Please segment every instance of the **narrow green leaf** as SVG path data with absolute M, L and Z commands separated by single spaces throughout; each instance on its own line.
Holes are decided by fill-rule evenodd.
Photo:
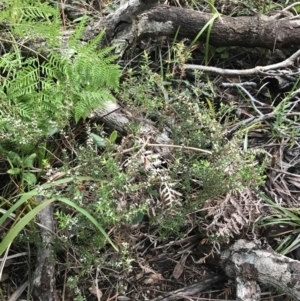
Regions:
M 8 209 L 4 215 L 0 218 L 0 225 L 18 208 L 25 202 L 30 199 L 30 198 L 39 194 L 38 189 L 34 189 L 30 191 L 23 194 L 20 194 L 21 198 L 12 206 Z M 71 176 L 67 178 L 61 179 L 54 182 L 48 183 L 46 183 L 42 185 L 41 186 L 42 189 L 47 189 L 62 184 L 67 183 L 74 180 Z M 77 179 L 83 181 L 94 180 L 96 180 L 91 177 L 77 177 Z
M 66 198 L 61 197 L 57 197 L 57 200 L 66 204 L 74 208 L 79 212 L 86 216 L 99 230 L 103 235 L 105 238 L 111 245 L 117 252 L 118 250 L 118 249 L 111 240 L 105 231 L 93 216 L 88 212 L 84 209 L 76 204 L 70 200 Z
M 0 225 L 2 225 L 5 220 L 18 208 L 25 202 L 32 197 L 37 194 L 37 190 L 35 189 L 33 190 L 22 195 L 22 196 L 14 205 L 9 208 L 6 212 L 0 219 Z
M 56 200 L 54 199 L 49 199 L 33 209 L 24 216 L 8 233 L 4 238 L 0 244 L 0 256 L 1 256 L 8 246 L 25 226 L 43 209 L 47 206 L 52 202 Z
M 51 195 L 51 198 L 36 207 L 26 214 L 8 233 L 0 244 L 0 257 L 5 250 L 23 228 L 44 208 L 52 202 L 57 200 L 66 204 L 74 208 L 89 219 L 103 235 L 105 239 L 109 242 L 116 251 L 118 251 L 118 249 L 111 240 L 105 231 L 93 216 L 92 216 L 84 209 L 79 206 L 68 199 L 60 197 L 55 197 L 54 199 Z M 22 194 L 20 199 L 8 210 L 3 215 L 0 219 L 0 225 L 19 207 L 30 198 L 39 194 L 38 189 L 34 189 L 29 192 Z M 69 182 L 74 179 L 70 177 L 53 182 L 42 185 L 43 190 L 60 184 Z M 91 177 L 78 177 L 79 180 L 91 180 Z M 50 197 L 50 195 L 44 195 Z
M 293 250 L 291 249 L 295 249 L 294 247 L 298 245 L 299 243 L 300 245 L 300 239 L 295 239 L 295 241 L 292 237 L 288 236 L 287 239 L 286 243 L 289 245 L 285 248 L 281 250 L 280 251 L 279 247 L 275 250 L 277 251 L 277 249 L 278 249 L 281 254 L 285 255 L 290 252 Z M 284 245 L 280 246 L 283 247 L 283 246 Z

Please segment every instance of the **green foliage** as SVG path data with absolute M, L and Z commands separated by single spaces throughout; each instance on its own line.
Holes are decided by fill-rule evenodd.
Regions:
M 47 56 L 32 50 L 36 57 L 24 57 L 22 45 L 15 42 L 14 38 L 10 42 L 13 46 L 11 52 L 3 55 L 0 64 L 1 76 L 0 101 L 0 159 L 6 159 L 10 166 L 7 172 L 14 180 L 20 192 L 29 191 L 21 196 L 19 200 L 7 209 L 0 220 L 0 225 L 15 211 L 25 204 L 28 211 L 24 216 L 17 216 L 16 223 L 6 235 L 0 245 L 1 254 L 32 219 L 46 206 L 57 200 L 74 208 L 83 216 L 88 217 L 89 222 L 98 228 L 102 242 L 106 239 L 114 246 L 98 221 L 79 205 L 67 198 L 56 195 L 56 190 L 49 194 L 45 193 L 46 201 L 38 205 L 29 204 L 40 191 L 34 188 L 38 180 L 34 170 L 36 166 L 49 168 L 49 163 L 46 155 L 47 137 L 63 130 L 72 118 L 76 123 L 82 118 L 86 118 L 92 110 L 100 106 L 106 100 L 114 100 L 110 90 L 118 90 L 120 71 L 119 67 L 115 64 L 116 56 L 111 55 L 112 47 L 102 49 L 98 48 L 104 36 L 104 31 L 88 43 L 84 44 L 80 42 L 85 28 L 86 16 L 81 22 L 68 42 L 68 50 L 64 50 L 65 46 L 59 43 L 60 25 L 58 8 L 54 8 L 43 2 L 26 0 L 28 1 L 5 1 L 0 18 L 3 23 L 9 25 L 11 36 L 26 37 L 27 41 L 33 39 L 43 38 L 43 45 L 47 45 Z M 44 184 L 40 188 L 48 188 L 52 185 Z M 115 133 L 109 141 L 113 142 L 116 138 Z M 60 215 L 61 225 L 65 216 Z M 66 183 L 71 179 L 65 179 Z
M 197 73 L 194 82 L 180 79 L 181 73 L 177 76 L 173 69 L 166 67 L 166 73 L 162 72 L 167 81 L 151 70 L 149 58 L 145 52 L 144 57 L 144 64 L 137 72 L 140 76 L 135 76 L 132 70 L 127 74 L 128 78 L 123 83 L 121 87 L 122 98 L 131 107 L 138 107 L 147 116 L 156 116 L 158 126 L 168 124 L 172 134 L 172 144 L 182 146 L 182 150 L 177 148 L 172 151 L 172 166 L 166 170 L 160 169 L 158 174 L 153 181 L 148 173 L 148 181 L 152 197 L 159 198 L 159 187 L 164 181 L 169 187 L 169 192 L 173 190 L 174 202 L 167 206 L 160 204 L 155 207 L 155 213 L 150 222 L 159 227 L 161 235 L 165 237 L 172 234 L 180 234 L 180 228 L 186 224 L 185 217 L 202 207 L 207 200 L 219 198 L 232 190 L 239 190 L 245 187 L 256 187 L 264 183 L 264 165 L 256 165 L 256 153 L 260 152 L 247 149 L 243 149 L 243 137 L 240 133 L 230 140 L 226 139 L 226 130 L 224 126 L 224 121 L 232 119 L 231 112 L 234 108 L 230 106 L 221 105 L 217 111 L 213 102 L 214 94 L 209 85 L 202 83 L 201 74 Z M 184 146 L 208 150 L 213 154 L 209 155 L 198 152 L 184 150 Z M 176 192 L 180 192 L 182 196 L 179 201 L 175 196 Z M 171 66 L 172 62 L 168 59 L 167 66 Z M 172 49 L 178 49 L 175 45 Z M 141 190 L 137 190 L 142 194 Z
M 22 153 L 30 152 L 33 147 L 41 138 L 61 129 L 67 124 L 70 118 L 74 118 L 77 123 L 80 118 L 86 118 L 92 110 L 100 106 L 104 100 L 114 100 L 110 91 L 118 88 L 120 73 L 119 67 L 114 63 L 116 56 L 109 55 L 113 47 L 102 49 L 96 49 L 104 36 L 104 32 L 100 33 L 95 39 L 84 45 L 78 42 L 86 19 L 83 19 L 70 41 L 70 46 L 73 52 L 72 57 L 65 53 L 52 49 L 47 58 L 23 58 L 20 49 L 16 48 L 14 52 L 3 56 L 0 65 L 3 74 L 2 79 L 3 84 L 0 88 L 0 93 L 2 100 L 0 106 L 0 136 L 2 143 L 1 147 L 3 152 L 13 146 Z
M 16 0 L 5 0 L 1 2 L 5 9 L 1 9 L 0 20 L 1 23 L 8 23 L 12 35 L 16 35 L 20 37 L 28 39 L 43 38 L 47 38 L 49 43 L 53 43 L 58 36 L 60 29 L 60 20 L 58 7 L 51 7 L 48 2 L 32 0 L 24 0 L 20 1 Z
M 184 80 L 184 71 L 178 68 L 190 55 L 183 43 L 174 44 L 167 61 L 163 61 L 161 55 L 160 74 L 151 71 L 149 56 L 145 52 L 143 63 L 135 70 L 129 70 L 121 87 L 119 87 L 120 69 L 115 63 L 116 56 L 110 54 L 114 48 L 99 49 L 105 33 L 101 32 L 96 38 L 85 44 L 80 41 L 85 29 L 86 16 L 82 20 L 68 42 L 68 51 L 58 41 L 58 17 L 57 10 L 43 3 L 26 0 L 22 4 L 17 1 L 7 1 L 8 8 L 1 20 L 11 23 L 12 35 L 27 36 L 30 27 L 35 27 L 30 38 L 47 37 L 47 45 L 51 45 L 47 54 L 36 53 L 36 57 L 24 57 L 18 43 L 13 43 L 14 51 L 3 56 L 0 62 L 1 77 L 0 98 L 0 156 L 8 162 L 8 173 L 23 193 L 16 202 L 3 207 L 0 225 L 9 217 L 14 218 L 16 222 L 0 244 L 1 254 L 43 208 L 57 200 L 59 204 L 55 214 L 58 223 L 60 239 L 72 247 L 82 263 L 82 275 L 92 266 L 112 267 L 117 270 L 130 270 L 132 262 L 131 246 L 121 241 L 116 247 L 103 229 L 123 227 L 141 222 L 146 215 L 150 215 L 150 223 L 159 229 L 162 238 L 181 235 L 181 227 L 186 225 L 186 217 L 199 210 L 208 199 L 220 197 L 230 191 L 241 189 L 246 186 L 257 187 L 263 183 L 263 167 L 256 165 L 255 152 L 242 147 L 244 138 L 240 134 L 230 140 L 226 138 L 225 123 L 233 118 L 231 114 L 232 107 L 222 105 L 216 110 L 214 102 L 214 92 L 212 87 L 202 82 L 202 74 L 197 73 L 194 81 Z M 172 143 L 177 146 L 165 162 L 154 152 L 146 158 L 143 152 L 147 148 L 144 138 L 137 134 L 138 125 L 131 125 L 132 133 L 123 139 L 120 146 L 117 131 L 107 134 L 95 126 L 86 127 L 85 144 L 78 146 L 79 142 L 73 138 L 73 132 L 66 134 L 68 149 L 64 149 L 66 144 L 58 145 L 59 154 L 51 149 L 48 137 L 66 131 L 71 119 L 77 124 L 106 100 L 115 100 L 111 92 L 119 90 L 123 100 L 132 108 L 137 107 L 137 113 L 147 118 L 156 117 L 158 128 L 163 129 L 167 126 L 172 134 Z M 36 165 L 48 177 L 54 174 L 68 177 L 37 187 L 39 175 L 34 172 Z M 99 251 L 107 242 L 120 251 L 118 257 L 108 261 Z M 47 152 L 61 164 L 61 170 L 53 170 Z M 77 289 L 78 276 L 68 279 L 68 287 Z M 214 11 L 214 15 L 203 30 L 210 31 L 214 21 L 219 15 Z M 43 195 L 46 200 L 42 204 L 34 202 L 37 195 Z M 24 206 L 26 210 L 18 217 L 18 210 Z M 205 148 L 207 153 L 193 151 Z M 152 169 L 144 167 L 148 161 Z M 66 246 L 60 242 L 58 249 Z M 206 60 L 209 53 L 207 47 Z M 72 149 L 72 157 L 68 151 Z M 156 162 L 164 162 L 157 166 Z
M 9 163 L 11 168 L 7 171 L 7 173 L 13 176 L 20 176 L 22 191 L 27 185 L 31 187 L 36 184 L 37 179 L 34 173 L 32 172 L 31 172 L 30 168 L 34 167 L 34 162 L 37 156 L 36 153 L 33 153 L 28 156 L 24 158 L 22 158 L 16 153 L 12 151 L 9 151 L 8 154 L 7 160 Z M 23 182 L 27 182 L 25 186 Z
M 270 207 L 272 211 L 272 214 L 261 218 L 257 223 L 258 227 L 266 227 L 279 224 L 280 225 L 284 225 L 291 226 L 293 230 L 287 232 L 284 238 L 278 239 L 275 247 L 275 251 L 280 253 L 284 255 L 300 247 L 300 242 L 299 236 L 300 230 L 300 210 L 297 208 L 285 208 L 277 204 L 261 192 L 257 192 Z
M 6 220 L 13 212 L 19 208 L 26 202 L 38 195 L 45 197 L 45 201 L 40 204 L 31 210 L 14 225 L 10 231 L 6 234 L 4 238 L 0 244 L 0 257 L 8 246 L 12 243 L 15 238 L 34 217 L 43 209 L 55 201 L 58 201 L 66 204 L 74 208 L 88 219 L 100 232 L 107 241 L 117 250 L 117 249 L 99 223 L 95 218 L 91 216 L 89 212 L 72 201 L 66 198 L 51 194 L 46 193 L 42 193 L 42 191 L 51 187 L 55 187 L 57 185 L 70 182 L 75 180 L 72 178 L 67 178 L 48 184 L 44 184 L 39 187 L 21 195 L 19 200 L 12 206 L 6 211 L 0 219 L 0 225 L 2 225 Z M 81 180 L 93 180 L 89 178 L 85 178 Z
M 275 107 L 273 112 L 275 120 L 272 128 L 272 132 L 273 136 L 277 138 L 288 137 L 292 138 L 292 140 L 296 139 L 300 134 L 299 126 L 298 125 L 300 120 L 299 116 L 293 113 L 294 104 L 290 100 L 292 95 L 295 91 L 300 82 L 300 78 L 298 78 L 293 88 L 279 104 Z
M 77 173 L 87 176 L 90 176 L 99 181 L 99 185 L 89 187 L 90 191 L 95 193 L 95 199 L 91 202 L 86 201 L 83 194 L 77 187 L 69 190 L 69 194 L 67 196 L 75 201 L 79 204 L 83 202 L 87 202 L 85 205 L 88 210 L 98 219 L 99 219 L 104 227 L 110 227 L 113 225 L 119 225 L 123 223 L 132 223 L 140 212 L 145 212 L 147 208 L 146 203 L 132 203 L 121 208 L 120 209 L 119 201 L 122 197 L 126 197 L 129 200 L 125 203 L 129 203 L 130 197 L 138 191 L 145 189 L 147 183 L 139 183 L 138 188 L 136 183 L 130 184 L 131 175 L 124 172 L 120 167 L 120 163 L 112 156 L 112 152 L 116 150 L 116 145 L 112 144 L 111 146 L 106 148 L 100 157 L 97 153 L 97 148 L 93 146 L 79 149 L 77 158 L 78 164 L 83 167 L 77 170 Z M 85 227 L 82 227 L 82 237 L 89 235 L 84 232 Z M 126 190 L 127 196 L 123 195 Z M 77 223 L 80 224 L 81 220 Z

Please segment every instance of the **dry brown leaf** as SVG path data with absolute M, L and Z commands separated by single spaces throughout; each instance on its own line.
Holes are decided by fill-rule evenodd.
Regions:
M 164 280 L 164 279 L 161 274 L 152 274 L 148 276 L 143 282 L 145 284 L 154 284 L 159 282 L 160 281 Z
M 183 273 L 186 260 L 189 254 L 188 252 L 187 254 L 183 254 L 180 260 L 176 265 L 173 271 L 172 276 L 176 279 L 178 279 L 182 274 Z
M 135 277 L 136 280 L 140 280 L 144 275 L 144 273 L 138 273 Z
M 184 267 L 181 263 L 180 260 L 176 265 L 173 271 L 172 276 L 176 279 L 178 279 L 181 275 L 183 273 Z

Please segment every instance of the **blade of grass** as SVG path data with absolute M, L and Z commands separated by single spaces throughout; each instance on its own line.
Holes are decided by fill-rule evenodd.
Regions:
M 33 209 L 29 212 L 9 231 L 0 244 L 0 257 L 6 249 L 12 242 L 19 233 L 39 212 L 55 200 L 56 199 L 49 199 Z
M 100 231 L 104 237 L 112 246 L 117 252 L 118 249 L 111 240 L 108 235 L 94 217 L 90 215 L 87 211 L 70 200 L 69 199 L 45 194 L 45 196 L 50 198 L 44 202 L 28 212 L 24 217 L 20 219 L 18 223 L 11 229 L 0 244 L 0 257 L 4 251 L 15 238 L 19 233 L 40 211 L 53 202 L 57 200 L 66 204 L 74 208 L 79 212 L 87 217 L 96 227 Z M 10 208 L 6 211 L 0 219 L 0 225 L 19 207 L 25 202 L 36 195 L 40 194 L 40 189 L 35 189 L 23 194 L 22 193 L 20 199 Z M 64 178 L 56 181 L 52 183 L 48 183 L 41 185 L 42 189 L 47 189 L 62 184 L 70 182 L 74 178 Z M 79 180 L 92 180 L 92 177 L 78 177 Z
M 6 211 L 0 219 L 0 225 L 2 225 L 5 220 L 18 208 L 25 202 L 31 198 L 32 197 L 39 194 L 39 193 L 38 189 L 34 189 L 30 191 L 19 195 L 22 197 L 12 206 Z M 54 182 L 48 183 L 41 185 L 41 190 L 46 189 L 57 186 L 61 184 L 64 184 L 74 180 L 75 179 L 68 177 L 70 178 L 66 178 L 58 180 Z M 93 180 L 93 178 L 89 177 L 78 177 L 77 179 L 82 181 Z

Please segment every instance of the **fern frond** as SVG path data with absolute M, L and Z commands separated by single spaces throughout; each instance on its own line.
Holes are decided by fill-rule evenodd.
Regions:
M 3 75 L 2 87 L 7 85 L 8 81 L 8 79 L 14 78 L 16 75 L 17 70 L 20 65 L 20 60 L 19 58 L 20 54 L 19 50 L 9 53 L 7 53 L 1 56 L 0 64 L 0 68 L 1 72 L 4 76 Z
M 100 50 L 95 51 L 96 55 L 99 60 L 100 61 L 105 58 L 105 62 L 107 63 L 111 63 L 115 62 L 115 61 L 118 57 L 117 55 L 113 55 L 111 54 L 112 52 L 115 48 L 115 46 L 111 46 L 104 48 Z M 110 54 L 110 56 L 108 57 L 106 56 Z
M 183 196 L 182 195 L 181 193 L 171 188 L 175 184 L 172 184 L 167 182 L 163 182 L 160 187 L 159 194 L 160 194 L 160 198 L 162 202 L 165 207 L 171 207 L 175 205 L 177 205 L 181 206 L 181 203 L 179 197 Z
M 23 63 L 21 68 L 15 75 L 11 80 L 9 85 L 8 86 L 8 91 L 12 91 L 16 90 L 21 89 L 24 87 L 32 85 L 38 82 L 39 80 L 39 76 L 40 76 L 38 68 L 36 67 L 37 61 L 36 59 L 29 58 Z M 26 93 L 28 93 L 27 90 Z M 10 94 L 10 92 L 7 93 Z
M 3 84 L 0 87 L 0 120 L 5 126 L 0 131 L 0 135 L 10 131 L 8 142 L 18 145 L 37 140 L 43 135 L 47 135 L 50 120 L 59 126 L 64 127 L 71 116 L 77 123 L 80 118 L 86 118 L 93 110 L 102 105 L 105 100 L 115 100 L 110 90 L 119 88 L 120 68 L 115 62 L 117 57 L 111 54 L 113 47 L 99 49 L 105 33 L 101 32 L 97 37 L 88 43 L 82 44 L 80 39 L 84 33 L 86 20 L 86 15 L 77 27 L 69 42 L 70 47 L 74 48 L 68 53 L 62 54 L 60 50 L 51 50 L 47 59 L 41 63 L 37 58 L 23 58 L 17 44 L 13 53 L 4 55 L 0 61 L 1 80 Z M 59 23 L 58 11 L 40 0 L 36 1 L 30 0 L 18 1 L 4 0 L 6 9 L 0 17 L 0 21 L 11 24 L 12 35 L 17 34 L 21 36 L 37 37 L 41 36 L 47 39 L 47 45 L 58 36 Z M 31 138 L 25 139 L 20 131 L 29 132 Z M 10 124 L 15 120 L 18 128 L 16 131 Z M 68 113 L 65 109 L 67 105 L 69 109 Z
M 105 32 L 103 29 L 96 37 L 91 40 L 85 45 L 82 47 L 82 51 L 88 55 L 97 52 L 97 49 L 99 49 L 99 45 L 100 45 L 104 36 Z M 101 49 L 101 52 L 107 50 L 110 52 L 109 48 L 115 48 L 112 46 L 110 47 Z M 106 52 L 105 56 L 107 54 Z
M 37 1 L 29 0 L 18 1 L 4 0 L 5 6 L 5 10 L 1 11 L 0 22 L 8 21 L 10 24 L 10 29 L 13 33 L 13 34 L 21 37 L 32 38 L 39 37 L 48 38 L 50 42 L 50 40 L 56 39 L 59 35 L 59 27 L 60 23 L 59 16 L 59 12 L 57 7 L 55 8 L 51 6 L 46 2 Z
M 29 118 L 33 115 L 34 109 L 34 107 L 29 105 L 26 103 L 18 103 L 18 110 L 19 116 L 23 117 L 24 118 Z
M 74 31 L 68 41 L 68 44 L 70 48 L 76 48 L 85 31 L 85 28 L 87 19 L 87 15 L 83 15 L 83 16 L 80 22 L 76 27 Z
M 91 91 L 81 91 L 81 92 L 77 94 L 79 101 L 76 102 L 73 109 L 74 113 L 75 121 L 78 122 L 80 118 L 81 118 L 85 119 L 93 110 L 101 106 L 104 102 L 109 100 L 113 101 L 115 99 L 114 98 L 109 90 L 105 89 L 101 89 L 101 90 L 93 92 Z

